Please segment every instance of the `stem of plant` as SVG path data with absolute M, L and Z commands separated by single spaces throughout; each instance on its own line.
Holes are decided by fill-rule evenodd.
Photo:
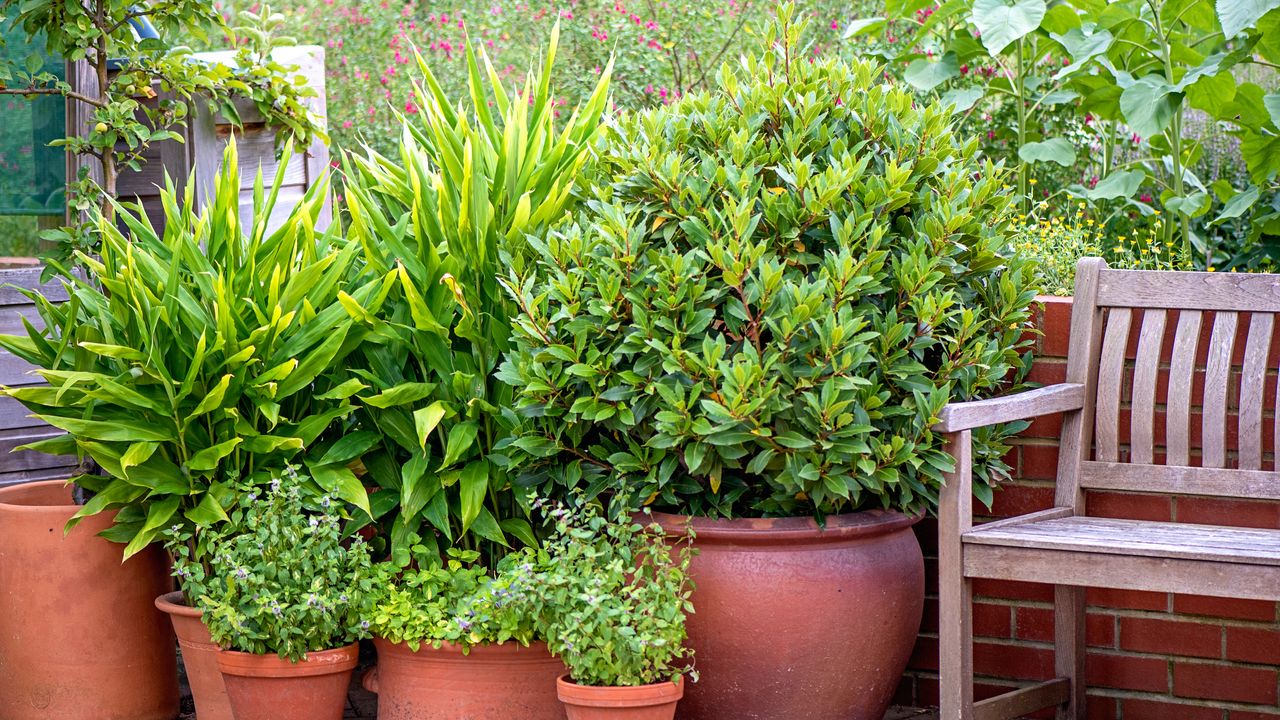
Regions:
M 1016 97 L 1018 118 L 1018 149 L 1022 148 L 1026 141 L 1026 132 L 1027 118 L 1025 97 L 1024 58 L 1024 40 L 1020 38 L 1017 42 L 1017 62 L 1015 76 Z M 1019 193 L 1022 212 L 1027 213 L 1030 207 L 1029 184 L 1029 168 L 1027 162 L 1019 160 L 1018 173 Z
M 1170 145 L 1172 181 L 1172 190 L 1181 203 L 1185 198 L 1182 158 L 1182 117 L 1180 107 L 1174 114 L 1166 137 Z M 1161 44 L 1161 53 L 1164 66 L 1166 82 L 1172 85 L 1176 82 L 1171 55 L 1172 49 L 1169 37 L 1172 32 L 1172 26 L 1168 31 L 1164 30 L 1159 12 L 1162 8 L 1162 3 L 1153 3 L 1154 18 Z M 1193 251 L 1188 217 L 1180 204 L 1177 214 L 1182 236 L 1182 247 L 1185 259 L 1191 260 Z M 1170 246 L 1173 240 L 1173 221 L 1166 219 L 1163 233 L 1166 247 Z M 1205 268 L 1209 267 L 1211 262 L 1210 249 L 1206 247 Z

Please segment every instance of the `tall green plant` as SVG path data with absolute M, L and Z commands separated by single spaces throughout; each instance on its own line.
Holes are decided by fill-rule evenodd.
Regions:
M 516 421 L 510 388 L 493 377 L 508 344 L 513 307 L 499 286 L 498 277 L 510 267 L 523 268 L 527 252 L 524 238 L 561 219 L 576 203 L 575 182 L 585 166 L 606 106 L 610 71 L 607 67 L 587 102 L 562 123 L 557 121 L 550 81 L 559 33 L 553 33 L 541 73 L 530 73 L 522 89 L 509 96 L 485 54 L 468 49 L 469 97 L 454 107 L 421 55 L 420 114 L 405 118 L 398 159 L 385 158 L 370 149 L 346 159 L 350 236 L 362 243 L 366 266 L 397 285 L 381 316 L 363 318 L 371 333 L 360 351 L 362 392 L 357 397 L 366 423 L 364 464 L 380 490 L 374 497 L 375 515 L 390 525 L 393 556 L 400 565 L 409 562 L 414 547 L 425 557 L 440 557 L 438 538 L 475 550 L 487 541 L 491 557 L 514 538 L 531 545 L 536 541 L 520 500 L 511 491 L 506 459 L 497 449 Z
M 29 290 L 44 325 L 40 329 L 25 320 L 26 334 L 0 336 L 0 346 L 35 365 L 48 387 L 5 387 L 2 392 L 67 434 L 25 446 L 35 451 L 91 457 L 107 474 L 74 478 L 95 494 L 75 516 L 76 520 L 112 508 L 121 509 L 108 538 L 127 543 L 126 556 L 139 551 L 174 524 L 198 527 L 220 522 L 235 502 L 233 484 L 261 480 L 296 458 L 306 457 L 316 485 L 367 510 L 366 492 L 346 463 L 354 457 L 347 438 L 331 445 L 321 440 L 353 412 L 350 387 L 327 374 L 360 342 L 365 330 L 352 319 L 375 311 L 387 288 L 381 285 L 347 286 L 360 248 L 334 232 L 316 233 L 315 222 L 329 188 L 326 180 L 314 185 L 274 232 L 267 227 L 288 162 L 289 149 L 269 191 L 259 175 L 255 184 L 252 225 L 242 226 L 237 156 L 234 141 L 228 146 L 209 207 L 195 215 L 191 182 L 180 199 L 170 185 L 161 195 L 167 223 L 162 237 L 131 211 L 121 211 L 129 236 L 103 217 L 96 223 L 102 257 L 77 254 L 84 271 L 55 270 L 70 299 L 59 305 Z

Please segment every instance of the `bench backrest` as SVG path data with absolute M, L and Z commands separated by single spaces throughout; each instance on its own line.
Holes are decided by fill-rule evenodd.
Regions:
M 1099 258 L 1084 258 L 1078 265 L 1066 381 L 1085 385 L 1085 408 L 1064 418 L 1057 504 L 1080 508 L 1085 488 L 1192 495 L 1280 499 L 1274 448 L 1280 445 L 1280 424 L 1275 421 L 1278 388 L 1275 371 L 1280 361 L 1280 332 L 1276 332 L 1276 314 L 1280 312 L 1280 275 L 1113 270 Z

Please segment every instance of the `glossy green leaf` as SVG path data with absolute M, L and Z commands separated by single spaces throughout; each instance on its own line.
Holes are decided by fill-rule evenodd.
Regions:
M 1238 36 L 1245 30 L 1254 26 L 1265 15 L 1270 11 L 1280 7 L 1280 0 L 1216 0 L 1216 7 L 1219 19 L 1225 37 L 1229 39 Z
M 980 30 L 982 43 L 993 56 L 1002 54 L 1008 46 L 1038 29 L 1047 11 L 1047 4 L 1042 0 L 974 0 L 969 20 Z

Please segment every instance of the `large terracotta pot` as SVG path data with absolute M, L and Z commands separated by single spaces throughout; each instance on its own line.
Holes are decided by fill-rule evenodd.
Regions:
M 223 677 L 217 663 L 217 655 L 221 650 L 213 641 L 207 628 L 202 620 L 202 611 L 186 604 L 183 593 L 179 591 L 165 594 L 155 599 L 155 605 L 169 616 L 181 648 L 183 662 L 199 720 L 234 720 Z
M 64 525 L 80 508 L 73 503 L 70 487 L 60 480 L 0 488 L 0 718 L 7 720 L 173 720 L 179 709 L 175 646 L 169 625 L 151 602 L 169 586 L 167 557 L 160 548 L 149 548 L 122 563 L 122 546 L 96 536 L 112 524 L 113 512 L 87 518 L 64 536 Z
M 673 720 L 677 706 L 684 692 L 684 681 L 682 676 L 676 683 L 667 682 L 631 687 L 603 687 L 578 685 L 566 675 L 557 679 L 557 695 L 565 705 L 569 720 Z
M 352 675 L 358 661 L 359 649 L 358 642 L 342 648 L 308 653 L 304 660 L 296 662 L 282 659 L 275 655 L 262 655 L 224 650 L 216 654 L 217 664 L 223 675 L 235 720 L 342 720 Z
M 448 643 L 437 649 L 425 644 L 415 653 L 405 645 L 374 638 L 378 656 L 378 668 L 366 678 L 365 687 L 378 694 L 378 719 L 386 720 L 565 720 L 565 711 L 556 694 L 556 681 L 567 670 L 562 662 L 550 654 L 543 642 L 525 647 L 515 642 L 474 647 L 465 656 L 460 647 Z
M 825 530 L 808 518 L 716 520 L 657 514 L 653 517 L 673 534 L 682 533 L 687 522 L 694 527 L 698 552 L 689 571 L 696 586 L 692 599 L 696 612 L 688 617 L 688 634 L 700 680 L 689 686 L 676 716 L 689 720 L 882 720 L 908 660 L 919 628 L 924 600 L 924 569 L 921 549 L 910 527 L 919 519 L 894 512 L 875 511 L 827 517 Z

